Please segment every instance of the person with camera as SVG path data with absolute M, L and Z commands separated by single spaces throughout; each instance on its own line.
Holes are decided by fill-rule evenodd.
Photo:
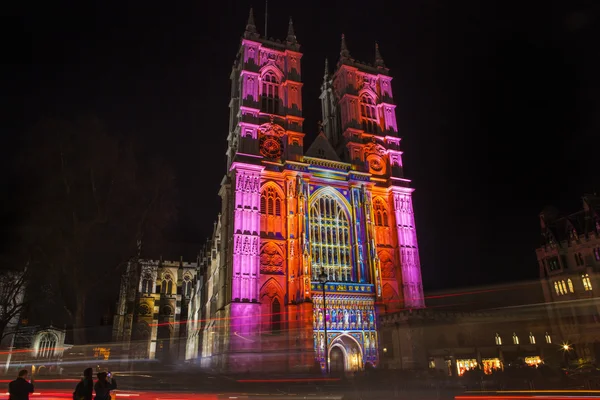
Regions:
M 101 372 L 96 375 L 98 379 L 94 386 L 95 394 L 94 400 L 111 400 L 110 391 L 117 389 L 117 385 L 116 381 L 110 372 Z
M 28 370 L 21 370 L 18 375 L 17 379 L 10 382 L 9 385 L 9 400 L 29 400 L 29 394 L 34 393 L 33 378 L 30 382 L 28 379 Z

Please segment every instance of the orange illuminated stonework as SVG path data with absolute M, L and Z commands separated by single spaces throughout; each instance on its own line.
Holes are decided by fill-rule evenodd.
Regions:
M 332 71 L 326 66 L 321 95 L 323 122 L 311 146 L 305 152 L 302 110 L 301 52 L 291 22 L 285 41 L 273 41 L 259 36 L 251 13 L 231 75 L 232 85 L 231 113 L 227 153 L 227 170 L 221 186 L 222 209 L 207 253 L 212 254 L 203 271 L 205 298 L 200 359 L 205 366 L 244 371 L 257 369 L 296 370 L 319 367 L 325 371 L 328 357 L 332 369 L 359 370 L 367 364 L 377 366 L 379 361 L 378 313 L 404 308 L 423 308 L 424 304 L 410 181 L 403 176 L 402 159 L 391 86 L 392 79 L 376 46 L 374 66 L 352 59 L 343 38 L 338 64 Z M 325 298 L 319 278 L 322 273 L 326 277 Z

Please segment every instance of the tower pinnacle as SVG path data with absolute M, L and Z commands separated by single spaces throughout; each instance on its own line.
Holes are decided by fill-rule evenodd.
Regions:
M 289 21 L 288 30 L 286 41 L 289 43 L 287 44 L 295 44 L 298 42 L 297 41 L 294 30 L 292 18 L 290 17 Z
M 341 35 L 341 40 L 340 59 L 341 64 L 345 61 L 350 61 L 351 59 L 350 53 L 347 47 L 344 34 Z
M 250 8 L 249 15 L 247 23 L 244 34 L 245 39 L 246 38 L 253 38 L 257 36 L 259 36 L 258 35 L 254 19 L 253 10 L 254 9 Z
M 377 42 L 375 44 L 375 66 L 379 68 L 385 68 L 385 64 L 383 59 L 381 55 L 379 50 L 379 46 Z
M 327 80 L 329 76 L 329 69 L 328 60 L 329 59 L 325 58 L 324 76 L 324 80 Z

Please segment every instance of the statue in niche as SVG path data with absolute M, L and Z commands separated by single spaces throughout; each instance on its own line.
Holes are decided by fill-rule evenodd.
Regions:
M 374 324 L 374 315 L 372 310 L 369 310 L 369 325 L 372 327 Z
M 360 328 L 362 325 L 362 313 L 360 309 L 357 309 L 356 314 L 357 324 L 357 328 Z
M 334 311 L 332 311 L 332 319 L 331 321 L 334 326 L 335 326 L 335 325 L 337 321 L 337 314 L 334 309 Z
M 323 326 L 323 315 L 322 311 L 320 311 L 318 312 L 319 324 L 319 328 L 322 328 Z
M 350 329 L 354 329 L 356 326 L 356 314 L 354 309 L 351 309 L 350 314 Z
M 344 313 L 344 329 L 348 329 L 349 327 L 349 315 L 347 310 L 345 308 Z
M 337 313 L 338 315 L 338 324 L 337 328 L 342 328 L 343 320 L 343 313 L 341 309 L 339 309 Z
M 325 349 L 325 341 L 324 334 L 321 333 L 319 336 L 320 336 L 320 347 L 321 351 L 324 351 Z
M 370 341 L 369 334 L 367 333 L 365 333 L 364 338 L 365 348 L 364 350 L 367 356 L 371 355 L 370 354 Z

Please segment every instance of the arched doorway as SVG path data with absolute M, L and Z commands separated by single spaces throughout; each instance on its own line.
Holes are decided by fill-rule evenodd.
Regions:
M 343 373 L 346 369 L 346 362 L 344 352 L 340 346 L 334 346 L 330 351 L 330 372 L 333 374 L 338 374 Z
M 329 353 L 330 371 L 335 372 L 348 371 L 346 372 L 362 370 L 364 367 L 362 347 L 360 345 L 356 340 L 348 335 L 344 334 L 335 338 L 330 348 Z

